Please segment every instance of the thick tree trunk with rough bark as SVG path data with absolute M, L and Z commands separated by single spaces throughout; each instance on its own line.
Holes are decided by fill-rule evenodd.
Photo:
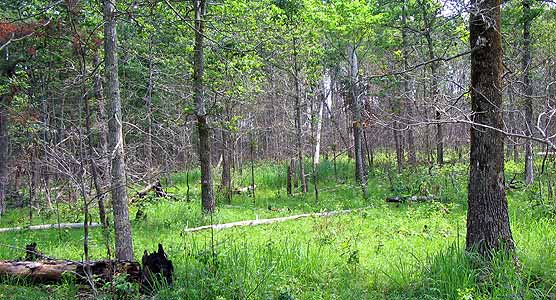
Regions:
M 204 74 L 204 20 L 206 9 L 206 0 L 194 0 L 195 22 L 194 66 L 193 79 L 194 98 L 196 107 L 195 112 L 197 120 L 197 126 L 199 138 L 199 155 L 201 170 L 201 186 L 202 208 L 205 213 L 212 213 L 215 208 L 215 201 L 213 191 L 211 169 L 211 150 L 210 143 L 211 131 L 208 122 L 208 115 L 206 109 L 203 78 Z
M 522 4 L 523 8 L 523 16 L 524 20 L 523 31 L 523 49 L 522 53 L 523 83 L 524 106 L 525 120 L 527 128 L 526 132 L 528 136 L 532 136 L 533 126 L 533 103 L 532 99 L 533 89 L 530 78 L 531 52 L 531 37 L 530 33 L 531 25 L 531 0 L 523 0 Z M 532 184 L 534 179 L 533 164 L 533 156 L 532 141 L 528 138 L 525 142 L 525 181 L 527 185 Z
M 486 256 L 493 251 L 500 249 L 509 250 L 515 248 L 510 228 L 507 203 L 504 186 L 504 135 L 497 131 L 476 125 L 471 127 L 470 132 L 471 139 L 470 166 L 468 198 L 467 233 L 466 239 L 467 249 L 471 251 L 475 250 Z M 486 126 L 503 129 L 502 104 L 502 50 L 500 30 L 500 0 L 471 0 L 470 31 L 470 44 L 472 48 L 480 47 L 471 53 L 471 99 L 474 122 Z
M 113 208 L 115 234 L 116 256 L 118 260 L 133 260 L 133 247 L 130 222 L 129 218 L 124 155 L 124 145 L 122 127 L 122 117 L 118 70 L 117 39 L 115 16 L 116 18 L 115 0 L 104 0 L 104 39 L 105 61 L 106 87 L 106 93 L 110 106 L 109 113 L 109 131 L 108 135 L 109 145 L 109 153 L 111 161 L 111 193 Z

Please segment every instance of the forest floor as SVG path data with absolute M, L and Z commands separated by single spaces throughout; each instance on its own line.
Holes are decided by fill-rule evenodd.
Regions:
M 359 188 L 352 183 L 353 166 L 346 157 L 338 161 L 336 175 L 331 161 L 322 161 L 319 170 L 319 201 L 315 202 L 312 183 L 307 194 L 297 193 L 289 198 L 286 193 L 286 164 L 262 163 L 255 167 L 256 195 L 234 195 L 231 205 L 223 204 L 220 195 L 217 212 L 210 216 L 203 216 L 200 208 L 199 172 L 190 173 L 191 202 L 185 202 L 186 173 L 176 174 L 161 182 L 169 192 L 177 196 L 177 200 L 149 197 L 131 207 L 135 257 L 140 258 L 144 250 L 154 251 L 159 243 L 163 244 L 176 269 L 174 287 L 161 286 L 154 299 L 445 299 L 556 299 L 556 201 L 547 186 L 552 184 L 553 170 L 549 169 L 537 180 L 538 184 L 527 188 L 521 186 L 508 190 L 511 224 L 521 267 L 517 269 L 513 259 L 501 255 L 489 263 L 465 253 L 467 163 L 452 163 L 440 168 L 415 167 L 397 176 L 387 157 L 381 157 L 370 171 L 368 200 L 363 199 Z M 37 242 L 39 250 L 52 257 L 81 260 L 83 251 L 83 231 L 78 229 L 11 232 L 0 234 L 0 259 L 16 259 L 23 256 L 23 251 L 5 246 L 24 248 L 27 243 Z M 38 286 L 5 278 L 0 285 L 0 299 L 73 299 L 78 295 L 82 299 L 87 292 L 69 280 L 61 284 Z M 362 208 L 351 213 L 327 217 L 312 217 L 265 225 L 185 233 L 185 229 L 204 225 L 356 208 Z M 33 218 L 35 224 L 56 223 L 59 217 L 61 222 L 80 222 L 82 217 L 75 204 L 59 204 L 58 209 L 44 210 Z M 0 220 L 0 228 L 28 225 L 28 209 L 13 210 Z M 101 229 L 91 229 L 90 259 L 103 259 L 106 251 Z M 439 200 L 426 202 L 386 203 L 385 197 L 399 195 L 436 195 Z M 121 298 L 140 298 L 135 287 L 121 282 L 114 286 Z M 235 174 L 235 186 L 249 186 L 250 174 L 245 169 L 243 175 Z M 507 182 L 523 167 L 510 161 L 506 166 Z M 99 286 L 97 299 L 112 299 L 108 287 Z M 147 214 L 145 219 L 133 220 L 139 207 Z

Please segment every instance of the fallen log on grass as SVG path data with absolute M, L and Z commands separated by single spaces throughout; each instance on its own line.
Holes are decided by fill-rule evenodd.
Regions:
M 0 233 L 7 232 L 13 232 L 27 230 L 36 230 L 59 229 L 72 229 L 83 228 L 85 224 L 81 223 L 61 223 L 57 224 L 50 224 L 36 225 L 24 227 L 1 228 L 0 229 Z M 101 224 L 97 223 L 92 223 L 87 226 L 90 228 L 92 228 L 101 226 Z
M 386 202 L 394 203 L 411 202 L 409 201 L 416 202 L 422 202 L 427 201 L 438 200 L 438 197 L 434 196 L 396 196 L 394 197 L 388 197 L 386 198 Z
M 297 215 L 276 218 L 264 219 L 251 220 L 243 221 L 221 224 L 208 225 L 194 228 L 186 228 L 183 232 L 196 232 L 210 229 L 215 230 L 219 230 L 231 228 L 236 227 L 249 226 L 253 226 L 276 223 L 305 218 L 312 217 L 329 217 L 337 215 L 345 214 L 366 209 L 367 208 L 361 208 L 357 209 L 335 211 L 316 213 L 308 213 Z
M 104 281 L 111 281 L 115 274 L 126 274 L 129 281 L 140 282 L 141 278 L 141 268 L 139 263 L 130 261 L 112 261 L 108 260 L 96 261 L 92 261 L 88 263 L 72 261 L 46 260 L 48 261 L 0 261 L 0 277 L 12 277 L 31 280 L 33 282 L 56 282 L 68 275 L 73 275 L 78 281 L 87 282 L 88 278 L 86 270 L 90 268 L 90 273 L 94 276 Z
M 91 277 L 102 282 L 109 282 L 117 275 L 126 275 L 126 281 L 140 283 L 142 291 L 151 292 L 158 286 L 160 282 L 171 285 L 173 281 L 173 265 L 164 251 L 162 244 L 158 244 L 158 250 L 149 254 L 146 250 L 142 258 L 142 267 L 138 262 L 132 261 L 121 261 L 107 260 L 84 262 L 65 260 L 58 260 L 52 259 L 37 251 L 36 242 L 25 246 L 26 257 L 26 261 L 0 261 L 0 280 L 4 277 L 17 278 L 28 280 L 34 283 L 57 282 L 61 281 L 65 277 L 73 277 L 79 282 L 92 284 Z M 36 259 L 41 257 L 41 261 L 27 261 Z

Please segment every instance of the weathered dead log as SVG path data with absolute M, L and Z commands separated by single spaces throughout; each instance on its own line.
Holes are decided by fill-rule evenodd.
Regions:
M 62 223 L 58 224 L 52 224 L 36 225 L 24 227 L 1 228 L 0 229 L 0 233 L 5 232 L 11 232 L 27 230 L 36 230 L 59 229 L 70 229 L 83 228 L 85 224 L 81 223 Z M 90 228 L 98 227 L 101 225 L 98 223 L 92 223 L 87 226 Z
M 141 285 L 143 292 L 152 292 L 157 286 L 157 284 L 164 283 L 170 285 L 173 283 L 173 274 L 174 268 L 171 260 L 169 260 L 163 248 L 162 244 L 158 244 L 158 251 L 149 254 L 145 249 L 142 259 L 143 271 Z
M 386 202 L 394 203 L 411 202 L 420 202 L 436 200 L 439 199 L 435 196 L 397 196 L 393 197 L 388 197 L 386 198 Z
M 68 261 L 50 260 L 48 261 L 0 261 L 0 276 L 13 277 L 27 279 L 36 282 L 54 282 L 59 281 L 65 276 L 74 276 L 78 281 L 85 282 L 87 277 L 85 272 L 86 267 L 90 267 L 92 275 L 104 281 L 109 281 L 113 278 L 114 274 L 127 274 L 128 281 L 140 282 L 141 276 L 141 268 L 138 262 L 124 261 L 113 261 L 107 260 L 85 263 L 73 261 Z
M 297 215 L 282 217 L 278 218 L 264 219 L 251 220 L 243 221 L 221 224 L 208 225 L 194 228 L 188 228 L 183 231 L 186 232 L 194 232 L 206 230 L 210 229 L 217 230 L 227 229 L 229 228 L 247 226 L 253 226 L 283 222 L 291 220 L 295 220 L 310 217 L 329 217 L 337 215 L 346 214 L 366 209 L 368 208 L 358 208 L 360 209 L 343 210 L 326 212 L 318 213 L 308 213 Z

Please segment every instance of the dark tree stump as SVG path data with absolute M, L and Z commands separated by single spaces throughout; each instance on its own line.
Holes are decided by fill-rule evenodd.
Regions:
M 37 243 L 35 242 L 32 243 L 25 246 L 26 251 L 25 260 L 26 261 L 35 261 L 40 258 L 41 258 L 41 256 L 37 250 Z
M 172 286 L 173 280 L 172 276 L 174 271 L 172 262 L 168 258 L 165 252 L 164 252 L 162 244 L 158 244 L 158 251 L 149 254 L 145 249 L 142 259 L 143 270 L 141 286 L 143 292 L 151 292 L 154 290 L 158 283 L 165 283 Z

